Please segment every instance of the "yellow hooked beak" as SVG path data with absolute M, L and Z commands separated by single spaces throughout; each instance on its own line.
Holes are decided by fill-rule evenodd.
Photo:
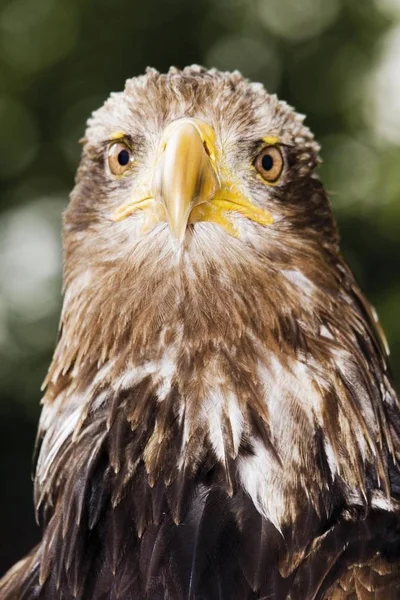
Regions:
M 171 123 L 164 131 L 160 145 L 159 156 L 148 192 L 140 192 L 127 203 L 117 208 L 111 218 L 116 222 L 124 219 L 138 210 L 150 210 L 147 225 L 167 220 L 172 234 L 179 244 L 183 242 L 188 224 L 203 221 L 210 221 L 218 224 L 234 236 L 238 235 L 234 222 L 228 217 L 228 212 L 237 212 L 254 221 L 263 225 L 270 225 L 273 221 L 272 216 L 249 201 L 230 180 L 223 181 L 218 173 L 218 161 L 214 130 L 205 122 L 192 118 L 181 118 Z
M 204 124 L 201 130 L 198 123 L 192 119 L 182 119 L 171 124 L 166 130 L 163 137 L 165 147 L 155 171 L 152 186 L 154 198 L 164 204 L 171 232 L 179 242 L 183 240 L 191 212 L 196 205 L 209 202 L 215 197 L 220 188 L 220 184 L 215 170 L 207 153 L 207 142 L 204 138 L 205 130 Z

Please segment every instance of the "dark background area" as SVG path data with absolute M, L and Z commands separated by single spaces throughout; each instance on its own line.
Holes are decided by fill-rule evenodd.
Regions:
M 329 191 L 342 236 L 342 248 L 357 277 L 378 312 L 392 351 L 393 373 L 400 374 L 400 255 L 400 0 L 114 0 L 3 0 L 0 4 L 0 483 L 0 573 L 29 550 L 39 537 L 34 522 L 30 473 L 32 453 L 40 409 L 40 389 L 54 346 L 61 303 L 61 213 L 66 204 L 79 157 L 78 139 L 82 136 L 88 115 L 113 91 L 122 89 L 126 78 L 142 73 L 148 64 L 164 72 L 172 64 L 182 67 L 194 62 L 229 70 L 238 69 L 254 80 L 258 80 L 302 112 L 321 143 L 324 162 L 319 171 Z

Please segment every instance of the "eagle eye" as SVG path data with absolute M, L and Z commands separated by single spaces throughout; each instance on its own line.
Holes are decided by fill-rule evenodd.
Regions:
M 130 166 L 133 160 L 133 154 L 130 148 L 124 143 L 120 142 L 117 142 L 112 144 L 109 148 L 108 153 L 108 162 L 111 172 L 115 175 L 120 175 L 124 173 Z
M 270 183 L 276 183 L 278 180 L 283 170 L 284 164 L 283 156 L 281 150 L 276 146 L 268 146 L 262 150 L 255 160 L 254 166 L 264 180 Z

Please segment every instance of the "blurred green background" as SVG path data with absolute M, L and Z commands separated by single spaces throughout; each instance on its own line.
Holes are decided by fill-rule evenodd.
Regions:
M 195 62 L 224 69 L 238 69 L 251 78 L 264 82 L 268 90 L 274 92 L 307 115 L 307 122 L 322 143 L 324 164 L 319 169 L 329 191 L 341 231 L 343 251 L 380 316 L 391 346 L 393 372 L 400 374 L 400 255 L 400 0 L 3 0 L 0 4 L 0 442 L 1 463 L 0 530 L 0 573 L 24 553 L 38 538 L 33 515 L 30 464 L 39 413 L 40 388 L 55 344 L 61 300 L 61 213 L 66 204 L 81 150 L 77 142 L 82 135 L 87 117 L 114 90 L 122 89 L 126 78 L 142 73 L 148 64 L 165 71 L 171 64 L 182 66 Z

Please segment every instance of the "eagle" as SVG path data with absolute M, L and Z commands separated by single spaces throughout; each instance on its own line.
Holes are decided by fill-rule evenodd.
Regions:
M 400 599 L 400 409 L 387 364 L 387 345 L 375 313 L 363 295 L 340 252 L 338 234 L 325 189 L 317 173 L 319 147 L 301 114 L 237 72 L 219 72 L 194 65 L 162 74 L 153 69 L 127 81 L 124 92 L 114 93 L 89 119 L 74 189 L 64 216 L 64 298 L 58 341 L 45 383 L 35 462 L 34 500 L 42 541 L 4 576 L 0 584 L 0 600 L 389 600 Z

